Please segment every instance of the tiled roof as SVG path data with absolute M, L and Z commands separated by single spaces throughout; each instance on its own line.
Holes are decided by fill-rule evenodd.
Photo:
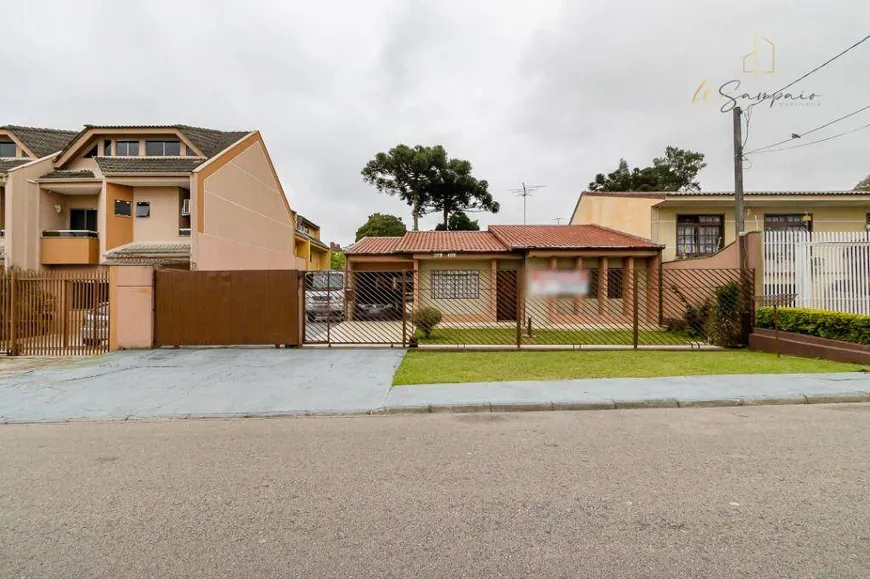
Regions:
M 32 161 L 32 159 L 23 158 L 19 159 L 12 159 L 0 160 L 0 175 L 5 174 L 9 170 L 13 168 L 24 164 Z
M 0 128 L 8 130 L 14 134 L 19 140 L 36 154 L 40 158 L 62 150 L 79 134 L 75 131 L 7 125 Z
M 317 239 L 312 236 L 307 234 L 300 230 L 296 229 L 295 234 L 308 240 L 313 244 L 318 246 L 324 249 L 329 249 L 328 245 L 322 241 Z
M 143 173 L 190 173 L 198 166 L 206 161 L 202 158 L 174 157 L 95 157 L 96 161 L 102 172 L 106 174 Z
M 659 247 L 650 240 L 596 225 L 494 225 L 489 227 L 489 231 L 510 249 L 566 249 L 605 248 L 654 248 Z
M 507 248 L 491 233 L 487 231 L 418 231 L 416 232 L 407 232 L 398 245 L 397 250 L 404 252 L 504 252 Z
M 183 125 L 174 125 L 184 135 L 209 158 L 216 155 L 251 132 L 252 131 L 221 131 Z
M 153 243 L 133 242 L 111 249 L 105 253 L 107 263 L 130 262 L 173 262 L 190 260 L 191 244 L 188 242 L 157 242 Z
M 401 237 L 364 237 L 348 248 L 345 253 L 350 254 L 385 254 L 396 253 L 398 244 L 404 239 Z
M 89 170 L 71 171 L 57 170 L 59 171 L 54 171 L 42 176 L 41 179 L 92 179 L 96 177 L 93 172 Z

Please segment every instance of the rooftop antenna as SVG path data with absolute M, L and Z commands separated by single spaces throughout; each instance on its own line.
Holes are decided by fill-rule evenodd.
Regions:
M 523 198 L 523 224 L 526 225 L 526 201 L 529 196 L 534 192 L 546 187 L 546 185 L 534 185 L 536 186 L 526 185 L 524 181 L 521 182 L 522 188 L 509 190 L 509 192 L 514 193 Z
M 562 217 L 558 217 L 553 219 L 557 224 L 557 225 L 561 225 L 561 221 L 565 219 L 565 218 Z

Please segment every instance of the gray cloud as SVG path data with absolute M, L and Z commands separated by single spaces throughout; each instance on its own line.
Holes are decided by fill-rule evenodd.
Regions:
M 500 214 L 479 216 L 484 223 L 521 221 L 522 201 L 507 191 L 523 181 L 549 185 L 529 202 L 529 221 L 543 223 L 569 216 L 578 194 L 598 171 L 612 170 L 620 156 L 642 165 L 671 143 L 705 152 L 710 166 L 700 176 L 705 189 L 732 188 L 730 118 L 718 112 L 716 104 L 691 104 L 691 95 L 702 79 L 713 85 L 739 77 L 747 88 L 776 89 L 864 35 L 870 7 L 845 1 L 840 8 L 806 0 L 738 1 L 728 4 L 683 0 L 643 3 L 622 0 L 469 2 L 455 0 L 426 4 L 386 0 L 341 3 L 189 1 L 107 2 L 18 2 L 5 6 L 0 71 L 7 87 L 0 95 L 2 122 L 76 128 L 85 123 L 187 123 L 229 129 L 260 128 L 293 206 L 323 226 L 326 237 L 346 244 L 369 213 L 386 210 L 410 220 L 406 206 L 363 185 L 358 172 L 369 157 L 398 143 L 444 144 L 452 155 L 470 159 L 504 207 Z M 747 148 L 763 145 L 808 129 L 866 104 L 866 71 L 870 55 L 870 43 L 795 87 L 821 93 L 819 107 L 755 107 Z M 748 189 L 844 188 L 870 172 L 866 154 L 870 130 L 817 146 L 755 157 L 745 177 Z M 740 71 L 740 57 L 751 50 L 755 30 L 777 42 L 777 72 L 755 78 Z M 867 115 L 845 121 L 821 136 L 870 122 Z M 438 218 L 429 216 L 423 225 L 434 226 Z

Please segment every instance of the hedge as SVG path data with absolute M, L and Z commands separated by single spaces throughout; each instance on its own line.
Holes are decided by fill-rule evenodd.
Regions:
M 870 345 L 870 316 L 843 313 L 809 309 L 793 308 L 778 308 L 777 315 L 779 330 L 824 338 L 844 341 L 866 345 Z M 758 309 L 756 313 L 756 326 L 761 328 L 774 329 L 774 312 L 772 307 L 764 307 Z

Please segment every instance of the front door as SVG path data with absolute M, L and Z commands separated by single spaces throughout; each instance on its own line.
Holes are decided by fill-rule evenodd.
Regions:
M 517 316 L 517 271 L 497 271 L 497 301 L 496 305 L 497 309 L 497 320 L 502 321 L 515 321 Z

